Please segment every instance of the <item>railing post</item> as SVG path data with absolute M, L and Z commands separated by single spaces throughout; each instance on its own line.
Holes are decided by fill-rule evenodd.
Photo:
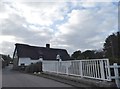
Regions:
M 102 80 L 105 80 L 105 76 L 104 69 L 103 60 L 100 60 L 100 68 L 101 76 Z
M 66 74 L 69 75 L 68 70 L 67 64 L 66 66 Z
M 108 72 L 107 78 L 110 82 L 111 81 L 111 77 L 110 66 L 109 60 L 107 58 L 107 63 L 106 67 Z
M 79 67 L 80 71 L 80 76 L 83 77 L 83 73 L 82 66 L 82 61 L 80 61 L 80 67 L 79 65 L 80 69 Z
M 115 77 L 115 81 L 118 88 L 120 88 L 120 82 L 119 78 L 118 67 L 117 63 L 112 64 L 114 65 L 114 69 Z
M 59 71 L 59 62 L 60 61 L 56 62 L 57 66 L 57 75 Z

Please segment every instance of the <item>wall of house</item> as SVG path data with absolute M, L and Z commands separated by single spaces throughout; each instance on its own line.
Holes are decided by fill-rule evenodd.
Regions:
M 19 58 L 18 66 L 20 66 L 23 62 L 25 65 L 26 66 L 27 66 L 31 64 L 31 63 L 35 63 L 42 60 L 42 58 L 41 58 L 37 60 L 32 60 L 29 58 Z

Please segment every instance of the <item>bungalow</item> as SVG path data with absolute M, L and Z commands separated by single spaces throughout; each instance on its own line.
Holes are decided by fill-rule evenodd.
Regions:
M 30 65 L 29 64 L 37 62 L 41 60 L 47 60 L 51 61 L 54 60 L 54 61 L 58 59 L 63 60 L 61 61 L 65 61 L 69 59 L 70 59 L 70 57 L 66 50 L 64 49 L 62 49 L 50 48 L 50 44 L 46 44 L 46 47 L 42 47 L 32 46 L 26 44 L 22 44 L 16 43 L 15 45 L 15 49 L 13 55 L 13 69 L 18 69 L 19 67 L 20 66 L 24 64 L 26 66 Z

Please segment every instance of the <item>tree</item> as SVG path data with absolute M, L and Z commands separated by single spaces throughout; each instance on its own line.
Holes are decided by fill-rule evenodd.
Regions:
M 2 55 L 3 60 L 4 58 L 5 65 L 7 65 L 8 66 L 10 62 L 10 60 L 12 60 L 10 56 L 8 55 Z
M 117 36 L 118 42 L 117 40 L 118 46 L 118 58 L 120 58 L 120 32 L 117 32 Z
M 83 59 L 91 59 L 95 58 L 95 51 L 93 50 L 87 50 L 82 53 Z
M 71 58 L 80 59 L 97 59 L 95 58 L 100 59 L 104 57 L 104 53 L 103 50 L 87 50 L 83 52 L 82 53 L 79 49 L 79 51 L 75 51 L 71 56 Z
M 120 63 L 120 49 L 119 44 L 120 46 L 119 42 L 120 44 L 120 32 L 116 32 L 118 33 L 113 33 L 113 34 L 108 36 L 105 41 L 103 51 L 104 49 L 105 55 L 105 57 L 109 58 L 111 63 L 115 62 Z
M 80 58 L 81 52 L 80 50 L 76 51 L 71 55 L 71 58 L 75 58 L 76 59 Z
M 95 59 L 101 59 L 105 57 L 104 55 L 104 51 L 102 50 L 95 50 L 95 54 L 93 55 L 95 55 Z

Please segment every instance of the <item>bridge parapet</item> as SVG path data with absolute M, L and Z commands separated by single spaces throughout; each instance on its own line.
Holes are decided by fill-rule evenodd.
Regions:
M 113 77 L 112 78 L 110 69 L 111 68 L 109 63 L 109 59 L 91 59 L 89 60 L 80 60 L 64 61 L 43 61 L 43 72 L 56 73 L 54 74 L 62 75 L 60 74 L 64 75 L 77 77 L 82 78 L 86 79 L 85 78 L 93 80 L 108 82 L 112 81 Z M 115 77 L 116 75 L 118 79 L 114 78 L 116 80 L 116 84 L 119 89 L 120 87 L 119 83 L 120 85 L 119 75 L 117 71 L 116 66 L 114 70 L 115 72 Z M 101 82 L 101 83 L 105 84 L 102 82 Z
M 65 74 L 70 75 L 83 77 L 102 80 L 111 81 L 110 74 L 110 69 L 107 67 L 104 66 L 109 66 L 109 60 L 107 59 L 91 59 L 89 60 L 80 60 L 64 61 L 43 61 L 43 70 L 44 72 L 48 71 L 46 72 L 51 72 L 61 74 Z

